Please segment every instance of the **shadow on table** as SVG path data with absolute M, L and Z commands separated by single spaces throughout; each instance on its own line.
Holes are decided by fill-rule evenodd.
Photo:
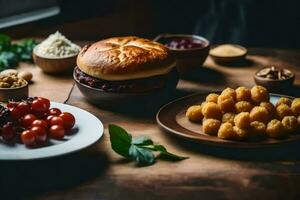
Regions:
M 217 63 L 220 65 L 226 67 L 238 68 L 241 67 L 252 67 L 256 65 L 256 64 L 253 60 L 246 58 L 242 59 L 232 62 L 224 63 Z
M 107 167 L 108 159 L 105 153 L 92 151 L 93 153 L 89 152 L 89 148 L 86 150 L 55 158 L 41 160 L 23 161 L 0 162 L 0 172 L 1 170 L 0 183 L 1 199 L 32 199 L 36 196 L 43 196 L 48 193 L 74 187 L 86 181 L 89 181 L 103 175 Z
M 184 141 L 177 137 L 170 135 L 170 138 L 176 143 L 191 151 L 196 152 L 207 154 L 213 156 L 231 159 L 250 161 L 283 161 L 281 160 L 290 161 L 300 161 L 300 141 L 283 144 L 275 147 L 255 148 L 244 148 L 246 149 L 237 148 L 221 147 L 203 144 L 191 141 Z
M 223 74 L 215 69 L 208 67 L 204 66 L 202 67 L 198 67 L 186 74 L 181 76 L 182 79 L 185 80 L 202 83 L 212 83 L 216 85 L 224 85 L 225 78 Z
M 123 103 L 119 105 L 107 106 L 103 106 L 95 104 L 94 103 L 87 100 L 86 103 L 89 104 L 89 107 L 93 107 L 96 109 L 89 111 L 92 113 L 96 115 L 98 114 L 98 109 L 112 112 L 118 114 L 129 116 L 133 118 L 145 119 L 146 120 L 153 119 L 155 116 L 158 110 L 164 105 L 176 99 L 192 93 L 194 93 L 192 91 L 188 91 L 174 90 L 175 91 L 170 91 L 167 95 L 157 96 L 153 98 L 150 97 L 141 101 L 137 101 L 133 100 L 129 102 L 123 102 Z M 77 103 L 72 102 L 67 102 L 72 105 L 79 106 L 75 104 Z

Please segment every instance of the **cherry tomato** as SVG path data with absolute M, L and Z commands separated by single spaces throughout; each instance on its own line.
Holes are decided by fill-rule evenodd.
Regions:
M 53 115 L 58 116 L 62 113 L 60 109 L 56 108 L 51 108 L 48 112 L 49 115 Z
M 42 144 L 46 142 L 47 137 L 47 133 L 44 127 L 38 126 L 34 126 L 29 130 L 32 131 L 34 133 L 35 139 L 38 144 Z
M 46 112 L 32 112 L 32 114 L 33 114 L 39 119 L 46 119 L 48 115 L 48 113 Z
M 50 121 L 50 126 L 55 125 L 59 125 L 63 126 L 63 122 L 64 123 L 62 118 L 57 116 L 53 116 Z
M 10 122 L 6 123 L 4 126 L 3 124 L 2 131 L 2 137 L 5 141 L 9 141 L 12 140 L 15 134 L 14 130 L 13 129 L 13 124 Z
M 71 113 L 65 112 L 59 115 L 59 118 L 60 116 L 63 120 L 63 127 L 67 130 L 69 130 L 74 126 L 75 122 L 75 118 Z
M 16 102 L 10 102 L 6 105 L 7 107 L 8 108 L 14 108 L 19 104 Z
M 50 125 L 50 123 L 51 119 L 55 116 L 53 115 L 49 115 L 48 117 L 47 115 L 46 121 L 48 125 L 49 127 Z
M 12 107 L 14 108 L 9 108 L 10 112 L 10 114 L 12 118 L 14 121 L 18 121 L 20 119 L 21 115 L 21 114 L 18 108 L 16 107 Z
M 21 139 L 22 143 L 26 145 L 27 146 L 34 146 L 35 142 L 35 136 L 33 132 L 29 130 L 26 130 L 22 132 L 21 135 Z
M 34 120 L 38 119 L 37 118 L 35 115 L 31 114 L 26 114 L 28 115 L 25 115 L 21 121 L 21 125 L 25 128 L 26 128 L 30 127 Z
M 54 138 L 55 139 L 62 139 L 64 137 L 65 133 L 65 128 L 64 130 L 63 126 L 59 125 L 54 125 L 50 127 L 49 132 L 50 137 Z
M 48 111 L 49 107 L 48 103 L 43 99 L 39 98 L 34 100 L 33 101 L 31 105 L 32 111 L 39 113 L 44 113 Z
M 50 103 L 49 99 L 41 97 L 38 97 L 38 99 L 43 101 L 43 104 L 44 102 L 49 110 L 50 107 Z
M 17 107 L 19 110 L 21 114 L 21 116 L 23 116 L 30 113 L 31 108 L 29 104 L 25 102 L 20 102 L 17 106 Z
M 35 126 L 39 126 L 45 128 L 43 129 L 47 129 L 48 125 L 46 121 L 44 120 L 34 120 L 31 125 L 31 127 Z

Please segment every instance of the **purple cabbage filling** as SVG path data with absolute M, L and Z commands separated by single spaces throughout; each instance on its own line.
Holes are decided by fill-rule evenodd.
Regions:
M 166 46 L 171 49 L 181 49 L 179 50 L 186 49 L 201 48 L 205 47 L 205 43 L 202 41 L 197 39 L 189 38 L 175 38 L 169 41 L 170 42 L 165 43 L 165 47 Z
M 162 75 L 146 78 L 137 79 L 120 81 L 109 81 L 101 79 L 95 78 L 86 74 L 77 67 L 76 66 L 74 74 L 76 79 L 81 83 L 88 86 L 95 88 L 100 89 L 106 92 L 144 92 L 152 90 L 161 88 L 165 86 L 167 80 L 166 76 L 169 76 L 167 75 Z

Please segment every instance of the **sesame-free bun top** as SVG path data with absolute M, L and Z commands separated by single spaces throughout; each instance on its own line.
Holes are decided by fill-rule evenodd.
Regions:
M 115 37 L 99 41 L 90 45 L 87 45 L 82 49 L 77 58 L 77 65 L 81 71 L 96 78 L 112 81 L 136 79 L 144 78 L 166 74 L 175 66 L 175 62 L 168 49 L 163 45 L 153 41 L 132 36 L 125 37 Z

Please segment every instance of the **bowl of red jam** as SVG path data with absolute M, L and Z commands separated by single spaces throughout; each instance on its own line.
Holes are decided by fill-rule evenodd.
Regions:
M 177 62 L 177 67 L 179 74 L 183 76 L 189 73 L 198 67 L 202 66 L 206 59 L 209 53 L 210 46 L 210 42 L 205 38 L 197 35 L 179 34 L 162 34 L 157 36 L 154 40 L 155 41 L 165 45 L 165 46 L 169 48 L 172 53 L 175 57 Z

